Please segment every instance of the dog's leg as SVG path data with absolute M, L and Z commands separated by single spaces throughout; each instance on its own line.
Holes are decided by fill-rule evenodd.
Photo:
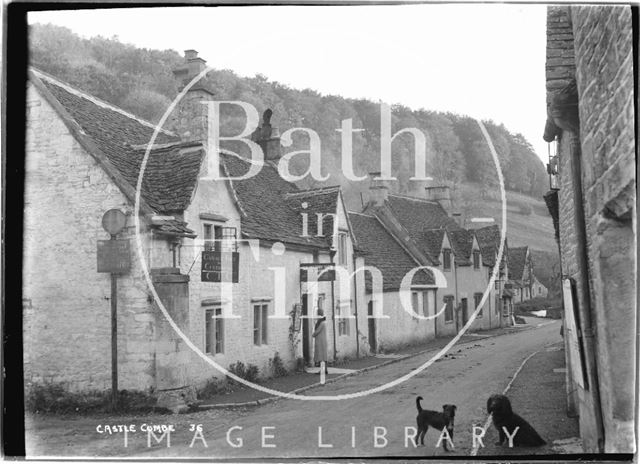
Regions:
M 498 427 L 499 437 L 499 442 L 498 442 L 494 444 L 499 445 L 501 446 L 506 439 L 506 435 L 503 430 L 501 426 L 499 429 Z
M 428 426 L 426 426 L 423 430 L 421 438 L 421 443 L 424 447 L 424 439 L 428 430 Z

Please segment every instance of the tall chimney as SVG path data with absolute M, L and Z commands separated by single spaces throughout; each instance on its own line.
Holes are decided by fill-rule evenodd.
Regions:
M 166 128 L 178 134 L 183 142 L 198 141 L 206 142 L 208 133 L 208 106 L 201 103 L 205 101 L 212 101 L 215 95 L 209 88 L 209 84 L 205 75 L 191 87 L 179 102 L 167 120 Z M 183 64 L 172 71 L 178 83 L 179 91 L 183 90 L 189 82 L 206 68 L 206 61 L 198 56 L 198 52 L 194 50 L 186 50 Z
M 439 185 L 437 186 L 429 186 L 425 187 L 426 195 L 426 199 L 431 201 L 435 201 L 439 203 L 449 216 L 452 212 L 452 204 L 450 192 L 450 187 L 447 185 Z
M 388 197 L 388 187 L 384 180 L 376 178 L 381 176 L 381 172 L 369 172 L 370 182 L 370 186 L 369 191 L 370 195 L 369 204 L 375 207 L 379 207 L 383 206 Z
M 262 148 L 264 155 L 264 159 L 272 161 L 280 159 L 281 155 L 281 149 L 279 129 L 272 126 L 270 121 L 273 113 L 271 109 L 267 109 L 263 114 L 261 125 L 252 133 L 251 137 L 252 141 L 256 142 Z

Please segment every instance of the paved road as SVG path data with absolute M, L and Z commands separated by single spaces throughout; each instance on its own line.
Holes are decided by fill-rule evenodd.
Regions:
M 444 403 L 454 403 L 458 407 L 455 425 L 455 450 L 447 455 L 469 455 L 472 448 L 472 425 L 483 425 L 486 419 L 486 400 L 491 394 L 503 391 L 522 362 L 531 354 L 559 341 L 559 322 L 555 321 L 530 330 L 477 341 L 453 348 L 448 356 L 409 380 L 388 390 L 356 399 L 337 401 L 310 401 L 280 400 L 263 406 L 231 411 L 208 411 L 189 415 L 128 418 L 89 418 L 27 420 L 27 449 L 36 455 L 127 456 L 133 457 L 188 456 L 226 458 L 352 456 L 442 456 L 448 454 L 441 448 L 435 447 L 439 434 L 432 429 L 427 435 L 426 446 L 415 448 L 405 437 L 405 427 L 414 427 L 416 414 L 415 399 L 418 394 L 423 397 L 422 407 L 439 410 Z M 411 371 L 429 359 L 429 353 L 321 387 L 304 393 L 310 395 L 335 395 L 365 390 L 393 380 Z M 173 424 L 176 430 L 171 435 L 171 446 L 167 449 L 167 440 L 147 446 L 148 435 L 139 431 L 143 422 L 159 424 Z M 124 449 L 124 434 L 96 434 L 95 425 L 104 423 L 137 424 L 137 432 L 127 436 L 128 442 Z M 202 424 L 201 439 L 193 439 L 196 433 L 188 430 L 192 425 Z M 231 427 L 230 440 L 237 448 L 227 442 L 227 434 Z M 319 428 L 323 438 L 319 444 Z M 375 432 L 382 437 L 375 441 Z

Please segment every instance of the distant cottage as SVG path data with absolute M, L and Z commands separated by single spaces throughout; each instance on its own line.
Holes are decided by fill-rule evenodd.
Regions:
M 252 137 L 265 151 L 265 164 L 256 176 L 243 180 L 219 181 L 204 178 L 207 170 L 207 114 L 201 101 L 214 99 L 205 78 L 189 90 L 170 117 L 151 148 L 142 183 L 139 216 L 142 248 L 136 247 L 134 217 L 135 189 L 144 155 L 155 126 L 37 70 L 30 69 L 27 97 L 27 150 L 25 201 L 24 292 L 24 363 L 26 384 L 60 383 L 70 390 L 110 388 L 110 311 L 109 275 L 96 272 L 97 241 L 109 239 L 100 222 L 105 211 L 116 208 L 128 215 L 125 229 L 118 237 L 132 242 L 131 271 L 118 278 L 118 344 L 119 388 L 156 391 L 161 403 L 175 409 L 194 398 L 194 387 L 222 374 L 204 360 L 210 360 L 225 368 L 238 361 L 257 365 L 262 375 L 270 375 L 270 362 L 278 355 L 290 370 L 299 362 L 309 364 L 313 358 L 312 328 L 318 308 L 328 315 L 329 360 L 368 355 L 383 349 L 458 333 L 481 302 L 500 248 L 500 230 L 495 226 L 468 232 L 453 219 L 447 187 L 427 187 L 425 199 L 389 194 L 387 186 L 372 179 L 370 200 L 362 212 L 348 212 L 339 186 L 303 190 L 281 178 L 275 166 L 281 155 L 278 129 L 271 127 L 269 111 Z M 508 248 L 505 244 L 498 274 L 471 330 L 511 325 L 511 294 L 505 286 L 509 279 Z M 250 161 L 224 151 L 219 154 L 221 172 L 237 178 L 248 171 Z M 195 51 L 187 51 L 184 66 L 174 72 L 183 85 L 205 67 Z M 164 317 L 147 283 L 141 263 L 149 269 L 154 288 L 176 326 L 200 352 L 193 351 Z M 409 281 L 409 294 L 402 296 L 399 288 L 405 275 L 418 266 L 430 266 L 446 276 L 447 288 L 438 288 L 433 271 L 421 269 Z M 203 252 L 218 259 L 215 280 L 201 272 Z M 353 272 L 367 264 L 381 270 L 382 286 L 376 286 L 372 272 Z M 401 305 L 406 296 L 414 313 L 426 318 L 413 318 Z M 325 272 L 334 265 L 347 272 L 335 272 L 335 281 Z M 380 311 L 387 319 L 368 318 Z

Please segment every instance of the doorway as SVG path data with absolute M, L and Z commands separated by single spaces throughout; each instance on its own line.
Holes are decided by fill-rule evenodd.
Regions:
M 302 342 L 303 356 L 305 364 L 309 365 L 311 362 L 310 354 L 309 337 L 309 319 L 307 318 L 308 314 L 308 294 L 302 294 L 302 306 L 301 310 L 302 320 Z
M 368 337 L 370 348 L 371 353 L 377 353 L 376 329 L 376 321 L 373 317 L 373 301 L 369 301 L 368 306 L 368 311 L 367 313 L 369 317 L 368 320 Z
M 468 321 L 468 309 L 467 298 L 462 298 L 461 301 L 462 322 L 463 327 Z

